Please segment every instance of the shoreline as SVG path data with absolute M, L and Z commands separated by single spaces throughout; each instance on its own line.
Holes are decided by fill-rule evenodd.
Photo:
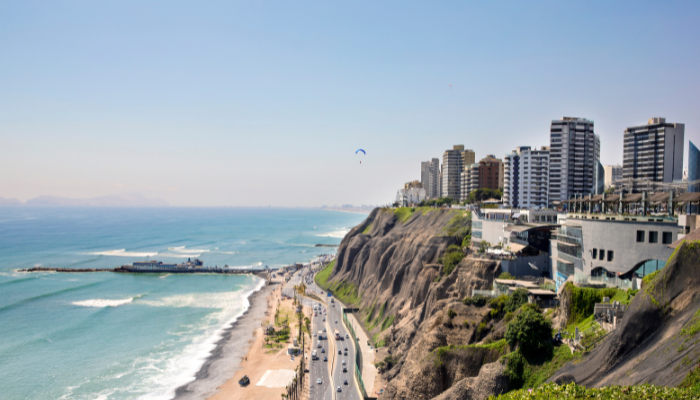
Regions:
M 264 284 L 258 289 L 253 291 L 247 298 L 249 304 L 245 311 L 233 322 L 224 329 L 219 340 L 196 374 L 193 380 L 177 387 L 174 394 L 173 400 L 206 399 L 218 393 L 218 388 L 229 380 L 241 367 L 241 362 L 248 352 L 254 338 L 256 329 L 261 326 L 263 319 L 267 317 L 266 312 L 268 308 L 268 298 L 270 291 L 278 285 L 268 285 Z M 248 336 L 248 341 L 241 343 Z

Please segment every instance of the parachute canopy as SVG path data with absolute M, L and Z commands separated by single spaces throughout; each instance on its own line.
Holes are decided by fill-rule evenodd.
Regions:
M 357 153 L 361 152 L 366 155 L 366 152 L 362 149 L 358 149 L 355 154 L 359 154 Z

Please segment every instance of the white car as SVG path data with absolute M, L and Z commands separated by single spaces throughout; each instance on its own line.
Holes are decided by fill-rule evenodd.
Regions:
M 313 334 L 313 337 L 317 337 L 317 333 L 315 331 Z
M 320 377 L 317 381 L 317 384 L 320 385 L 322 384 L 322 380 Z
M 338 386 L 337 388 L 337 392 L 342 392 L 341 386 Z
M 346 365 L 346 361 L 344 360 L 342 360 L 342 365 Z

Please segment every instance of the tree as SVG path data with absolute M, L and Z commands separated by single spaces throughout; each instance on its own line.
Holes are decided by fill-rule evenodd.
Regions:
M 469 204 L 473 204 L 479 202 L 492 198 L 501 199 L 503 195 L 501 190 L 495 190 L 487 188 L 482 188 L 470 192 L 465 202 L 465 203 Z
M 508 326 L 506 331 L 505 338 L 511 348 L 515 348 L 519 346 L 524 356 L 534 355 L 538 352 L 546 349 L 551 350 L 551 336 L 552 330 L 550 322 L 546 320 L 542 314 L 536 312 L 531 309 L 524 309 Z
M 499 275 L 498 279 L 510 280 L 514 279 L 514 276 L 507 272 L 504 272 Z
M 523 288 L 519 288 L 514 291 L 512 295 L 509 296 L 506 302 L 504 310 L 507 312 L 513 312 L 520 308 L 524 304 L 528 303 L 528 291 Z

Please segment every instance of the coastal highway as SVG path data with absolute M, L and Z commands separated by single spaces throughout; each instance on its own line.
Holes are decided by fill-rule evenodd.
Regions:
M 325 297 L 326 303 L 321 306 L 327 310 L 325 324 L 322 315 L 312 319 L 313 328 L 316 333 L 325 326 L 328 335 L 322 342 L 322 346 L 327 353 L 319 353 L 320 360 L 310 362 L 310 400 L 363 400 L 354 379 L 355 361 L 355 347 L 352 343 L 352 339 L 342 323 L 342 306 L 336 301 L 333 307 Z M 313 274 L 309 268 L 304 268 L 295 273 L 283 290 L 286 295 L 293 296 L 293 286 L 298 284 L 303 280 L 311 290 L 321 298 L 321 289 L 317 287 L 313 281 Z M 331 386 L 328 374 L 328 364 L 333 362 L 333 381 Z M 304 305 L 313 307 L 317 302 L 304 297 L 302 301 Z M 337 328 L 343 340 L 335 341 L 334 332 Z M 314 350 L 321 351 L 317 346 L 317 336 L 312 343 Z M 321 390 L 316 383 L 320 376 L 323 382 Z M 328 362 L 323 362 L 323 355 L 328 356 Z M 337 386 L 341 386 L 341 392 L 337 392 Z M 330 340 L 334 342 L 335 346 L 331 346 Z M 347 357 L 344 350 L 347 346 Z M 342 351 L 338 355 L 338 349 Z M 345 366 L 346 372 L 342 372 Z M 347 379 L 348 385 L 344 384 Z M 334 354 L 329 353 L 334 350 Z M 346 364 L 342 364 L 343 359 Z

